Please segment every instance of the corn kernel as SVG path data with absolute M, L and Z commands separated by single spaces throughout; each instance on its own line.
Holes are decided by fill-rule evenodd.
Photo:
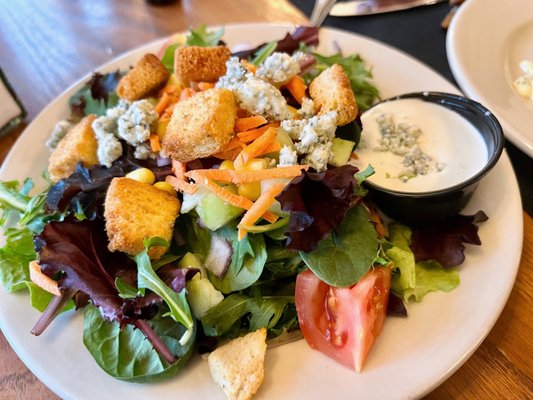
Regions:
M 155 183 L 154 182 L 153 186 L 158 189 L 169 193 L 170 194 L 175 196 L 177 193 L 175 189 L 168 183 L 164 181 L 160 181 Z
M 266 169 L 268 168 L 268 162 L 266 159 L 262 158 L 254 158 L 250 160 L 249 160 L 244 167 L 244 170 L 250 171 Z
M 160 139 L 161 139 L 165 136 L 167 127 L 170 121 L 170 118 L 166 118 L 162 119 L 159 119 L 156 124 L 156 132 Z
M 295 107 L 291 106 L 287 106 L 288 109 L 291 114 L 292 114 L 293 118 L 299 117 L 298 112 L 296 111 L 298 111 Z
M 155 176 L 152 171 L 146 168 L 139 168 L 127 174 L 126 177 L 144 183 L 151 185 L 155 182 Z
M 259 182 L 251 182 L 247 183 L 240 183 L 237 189 L 240 196 L 246 197 L 252 201 L 256 201 L 259 197 L 261 193 L 261 183 Z
M 225 160 L 220 164 L 219 169 L 222 170 L 235 170 L 233 161 L 229 160 Z

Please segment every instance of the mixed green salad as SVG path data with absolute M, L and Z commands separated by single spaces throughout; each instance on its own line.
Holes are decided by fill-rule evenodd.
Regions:
M 74 309 L 84 315 L 83 343 L 101 368 L 115 378 L 133 382 L 149 382 L 179 372 L 194 353 L 210 351 L 223 341 L 265 327 L 271 344 L 280 344 L 304 337 L 311 346 L 350 368 L 360 371 L 387 315 L 407 317 L 405 303 L 421 301 L 429 291 L 450 291 L 460 283 L 458 267 L 464 260 L 464 243 L 480 245 L 476 224 L 487 218 L 482 212 L 472 216 L 457 216 L 437 225 L 413 228 L 394 221 L 385 227 L 363 184 L 373 171 L 371 166 L 362 172 L 350 164 L 352 150 L 357 146 L 361 132 L 359 117 L 342 126 L 334 126 L 327 165 L 319 171 L 311 156 L 316 148 L 301 150 L 304 139 L 286 132 L 287 124 L 266 114 L 259 124 L 235 134 L 233 139 L 245 144 L 188 162 L 175 162 L 158 148 L 159 135 L 162 141 L 175 104 L 193 99 L 200 92 L 213 89 L 217 82 L 185 82 L 174 79 L 175 50 L 185 46 L 208 47 L 223 46 L 223 30 L 210 31 L 203 26 L 167 43 L 158 56 L 170 75 L 163 89 L 144 98 L 158 112 L 148 125 L 150 139 L 136 145 L 116 136 L 124 151 L 108 166 L 78 164 L 74 172 L 54 183 L 44 174 L 49 186 L 35 189 L 31 179 L 0 182 L 1 223 L 6 243 L 0 250 L 0 281 L 7 292 L 28 291 L 31 305 L 43 313 L 31 332 L 40 335 L 58 314 Z M 317 118 L 316 110 L 305 111 L 298 89 L 304 88 L 303 98 L 308 98 L 308 88 L 319 75 L 336 64 L 342 68 L 354 94 L 360 114 L 380 98 L 368 66 L 359 55 L 318 55 L 318 28 L 301 27 L 281 40 L 265 43 L 249 51 L 231 54 L 252 75 L 266 66 L 276 53 L 288 54 L 299 66 L 294 87 L 271 85 L 278 90 L 297 124 Z M 113 179 L 128 177 L 160 188 L 181 201 L 181 212 L 174 224 L 172 238 L 145 237 L 143 250 L 135 254 L 109 250 L 104 208 L 107 191 Z M 122 103 L 115 88 L 128 70 L 104 74 L 97 73 L 70 98 L 69 127 L 91 114 L 102 118 Z M 252 152 L 253 158 L 239 159 L 265 131 L 276 136 L 268 152 Z M 262 199 L 271 196 L 268 211 L 274 217 L 266 221 L 267 211 L 248 224 L 241 222 Z M 244 208 L 229 203 L 211 183 L 253 204 Z M 271 178 L 270 171 L 284 166 L 294 169 L 301 165 L 296 177 Z M 258 122 L 260 115 L 241 107 L 237 119 Z M 159 259 L 150 258 L 150 250 L 155 247 L 168 249 Z M 149 157 L 139 157 L 139 146 L 149 146 Z M 176 184 L 176 166 L 183 167 L 180 184 Z M 30 279 L 30 265 L 37 265 L 36 278 Z M 262 170 L 266 179 L 248 178 Z

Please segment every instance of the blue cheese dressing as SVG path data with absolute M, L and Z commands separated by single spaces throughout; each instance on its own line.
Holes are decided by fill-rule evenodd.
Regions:
M 457 113 L 439 105 L 417 99 L 406 98 L 382 103 L 370 109 L 362 115 L 363 130 L 361 136 L 361 141 L 356 150 L 357 159 L 354 163 L 362 170 L 370 163 L 374 168 L 376 173 L 369 178 L 370 182 L 389 189 L 406 192 L 424 192 L 442 189 L 461 183 L 481 170 L 487 161 L 488 155 L 486 144 L 477 129 L 468 121 Z

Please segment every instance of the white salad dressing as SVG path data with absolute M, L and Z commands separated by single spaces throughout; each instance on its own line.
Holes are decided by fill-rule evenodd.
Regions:
M 478 130 L 467 120 L 457 113 L 443 106 L 418 99 L 401 99 L 382 103 L 370 109 L 362 115 L 363 130 L 361 136 L 361 141 L 356 151 L 357 159 L 354 163 L 362 170 L 370 164 L 375 168 L 375 174 L 369 178 L 370 182 L 392 190 L 408 192 L 424 192 L 442 189 L 462 182 L 479 172 L 487 162 L 488 154 L 486 145 Z

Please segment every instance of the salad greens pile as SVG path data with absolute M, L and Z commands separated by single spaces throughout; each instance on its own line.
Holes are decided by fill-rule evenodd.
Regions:
M 317 173 L 309 170 L 293 180 L 278 198 L 284 216 L 278 223 L 237 240 L 237 227 L 234 221 L 213 231 L 203 227 L 194 211 L 180 216 L 176 222 L 174 240 L 169 244 L 157 237 L 145 240 L 145 250 L 134 257 L 108 251 L 103 216 L 103 203 L 110 181 L 140 167 L 150 168 L 158 177 L 170 174 L 170 165 L 157 165 L 154 160 L 141 161 L 134 158 L 132 149 L 125 145 L 126 153 L 109 168 L 98 166 L 87 169 L 80 164 L 71 176 L 30 195 L 32 180 L 0 182 L 1 225 L 4 230 L 5 244 L 0 250 L 0 282 L 7 292 L 29 290 L 32 305 L 44 313 L 32 331 L 39 335 L 58 313 L 72 308 L 83 309 L 83 342 L 100 367 L 113 377 L 134 382 L 146 382 L 166 377 L 183 368 L 196 349 L 213 349 L 213 340 L 235 337 L 266 326 L 270 339 L 282 342 L 293 337 L 299 327 L 295 301 L 295 277 L 308 268 L 323 281 L 332 286 L 345 287 L 353 285 L 375 266 L 393 267 L 391 313 L 407 315 L 403 302 L 420 301 L 430 290 L 450 291 L 459 284 L 458 266 L 464 259 L 464 243 L 480 244 L 476 224 L 487 218 L 484 214 L 468 217 L 459 216 L 441 225 L 415 229 L 396 223 L 390 224 L 387 236 L 379 235 L 372 217 L 363 183 L 373 170 L 360 171 L 349 165 Z M 371 80 L 371 72 L 358 55 L 343 56 L 339 53 L 328 57 L 311 51 L 318 43 L 318 28 L 299 28 L 278 42 L 270 42 L 236 55 L 258 65 L 274 51 L 306 50 L 308 59 L 304 77 L 309 81 L 330 65 L 339 64 L 347 73 L 361 110 L 368 108 L 380 95 Z M 117 103 L 115 88 L 122 73 L 118 71 L 108 74 L 96 73 L 70 100 L 70 120 L 74 122 L 91 113 L 102 115 Z M 43 272 L 60 283 L 62 296 L 56 298 L 33 283 L 30 278 L 28 264 L 37 259 Z M 207 267 L 214 242 L 227 243 L 232 256 L 223 276 Z M 192 30 L 186 39 L 186 45 L 209 46 L 220 44 L 224 30 L 211 32 L 202 26 Z M 149 259 L 148 249 L 168 244 L 170 251 L 155 263 Z M 162 57 L 163 64 L 172 70 L 174 49 L 180 44 L 170 44 Z M 209 165 L 210 160 L 198 160 Z

